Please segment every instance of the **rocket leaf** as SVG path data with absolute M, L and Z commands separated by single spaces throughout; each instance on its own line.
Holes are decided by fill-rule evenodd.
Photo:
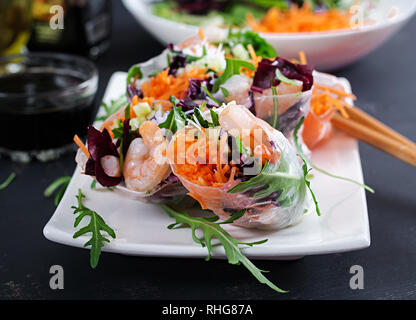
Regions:
M 248 243 L 242 242 L 234 238 L 226 231 L 221 226 L 221 224 L 230 223 L 240 218 L 245 212 L 245 210 L 239 211 L 226 221 L 221 223 L 215 222 L 219 219 L 216 217 L 202 218 L 204 217 L 192 217 L 185 211 L 177 211 L 166 205 L 161 205 L 167 214 L 176 220 L 176 222 L 167 228 L 172 229 L 179 227 L 182 227 L 186 225 L 190 227 L 192 231 L 192 236 L 194 241 L 204 247 L 206 246 L 208 251 L 207 261 L 211 258 L 212 240 L 214 237 L 218 239 L 224 248 L 229 263 L 236 265 L 243 264 L 259 282 L 265 284 L 274 290 L 281 293 L 286 293 L 287 291 L 280 289 L 263 275 L 263 271 L 259 269 L 243 254 L 239 245 L 247 245 L 251 246 L 264 243 L 265 240 L 257 242 Z M 201 229 L 203 233 L 203 239 L 199 239 L 196 234 L 196 229 Z
M 79 214 L 76 218 L 74 224 L 75 229 L 86 216 L 90 217 L 90 221 L 88 225 L 80 229 L 74 233 L 73 238 L 77 238 L 88 233 L 91 233 L 91 239 L 84 244 L 84 247 L 91 246 L 90 255 L 90 264 L 93 269 L 98 265 L 99 259 L 101 253 L 101 249 L 105 244 L 105 242 L 111 242 L 106 237 L 102 235 L 101 231 L 105 232 L 113 238 L 115 239 L 116 237 L 114 230 L 106 224 L 103 218 L 96 212 L 91 210 L 83 205 L 82 201 L 85 196 L 79 188 L 78 193 L 76 197 L 77 198 L 78 206 L 71 206 L 74 210 L 74 214 Z

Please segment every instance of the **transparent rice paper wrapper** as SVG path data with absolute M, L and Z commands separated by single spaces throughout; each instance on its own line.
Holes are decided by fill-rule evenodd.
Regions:
M 247 228 L 270 229 L 281 229 L 296 223 L 304 214 L 307 210 L 310 204 L 310 200 L 307 194 L 307 189 L 304 180 L 303 170 L 292 146 L 282 133 L 274 129 L 265 122 L 257 118 L 249 112 L 248 113 L 265 132 L 273 145 L 277 148 L 281 155 L 280 160 L 274 165 L 270 165 L 266 173 L 274 179 L 281 179 L 275 184 L 277 188 L 272 190 L 272 194 L 265 196 L 259 196 L 261 192 L 267 189 L 268 185 L 261 183 L 254 187 L 240 192 L 230 193 L 230 189 L 235 188 L 240 181 L 238 180 L 231 182 L 219 187 L 202 186 L 194 183 L 174 170 L 178 167 L 171 161 L 172 170 L 186 188 L 204 202 L 204 205 L 222 219 L 226 220 L 233 214 L 241 210 L 246 209 L 245 214 L 239 219 L 233 222 L 236 225 Z M 176 138 L 176 134 L 170 143 L 172 144 Z M 272 198 L 279 200 L 272 202 Z
M 272 90 L 268 89 L 263 90 L 263 93 L 259 93 L 255 92 L 253 95 L 255 107 L 255 112 L 256 116 L 264 120 L 272 125 L 274 124 L 274 119 L 278 118 L 278 129 L 282 132 L 285 137 L 290 138 L 293 136 L 293 131 L 303 116 L 305 118 L 309 111 L 313 88 L 313 86 L 310 90 L 303 92 L 273 95 Z M 275 117 L 275 109 L 274 102 L 275 98 L 277 102 L 278 112 L 278 117 Z

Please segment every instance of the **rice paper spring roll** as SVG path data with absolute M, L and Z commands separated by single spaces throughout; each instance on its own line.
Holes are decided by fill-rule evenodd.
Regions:
M 294 150 L 288 140 L 278 131 L 272 128 L 269 124 L 253 115 L 246 107 L 231 103 L 218 110 L 218 126 L 206 129 L 195 126 L 188 126 L 177 132 L 173 137 L 168 146 L 168 157 L 173 171 L 188 191 L 190 196 L 198 200 L 202 208 L 211 210 L 222 219 L 227 220 L 231 215 L 239 213 L 244 209 L 244 215 L 233 223 L 237 225 L 250 228 L 269 229 L 279 229 L 291 225 L 301 218 L 309 204 L 303 172 Z
M 88 129 L 87 146 L 88 152 L 77 151 L 76 161 L 86 175 L 93 176 L 103 187 L 115 187 L 115 192 L 120 192 L 127 196 L 144 202 L 159 203 L 169 203 L 176 202 L 185 197 L 187 192 L 178 179 L 172 172 L 166 156 L 166 150 L 168 143 L 165 134 L 165 130 L 158 126 L 158 121 L 162 122 L 168 113 L 165 109 L 163 103 L 155 102 L 150 107 L 148 103 L 134 103 L 121 109 L 104 121 L 100 131 L 91 125 Z

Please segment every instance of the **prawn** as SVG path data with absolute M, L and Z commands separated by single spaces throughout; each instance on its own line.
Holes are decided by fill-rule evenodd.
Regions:
M 123 173 L 125 182 L 128 189 L 144 192 L 152 190 L 164 179 L 171 173 L 170 167 L 166 157 L 167 142 L 161 129 L 153 121 L 146 121 L 140 126 L 139 131 L 142 138 L 135 138 L 131 143 L 128 149 L 123 167 Z

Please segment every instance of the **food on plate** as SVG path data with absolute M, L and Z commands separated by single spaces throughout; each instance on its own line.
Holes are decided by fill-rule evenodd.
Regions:
M 330 118 L 337 108 L 342 112 L 347 103 L 344 99 L 353 96 L 344 93 L 334 77 L 316 72 L 307 64 L 304 54 L 300 55 L 300 62 L 279 57 L 273 48 L 257 34 L 247 30 L 234 32 L 230 30 L 226 33 L 217 31 L 205 34 L 201 29 L 199 34 L 176 46 L 171 45 L 159 56 L 145 63 L 132 66 L 128 72 L 125 96 L 107 107 L 108 114 L 100 117 L 103 121 L 98 129 L 90 125 L 88 131 L 87 147 L 77 138 L 76 143 L 80 146 L 76 159 L 85 174 L 95 177 L 102 186 L 126 188 L 136 193 L 138 199 L 158 203 L 177 201 L 188 193 L 182 182 L 169 166 L 166 150 L 172 134 L 183 127 L 190 117 L 201 116 L 201 110 L 213 110 L 234 102 L 241 108 L 245 108 L 243 116 L 250 114 L 265 121 L 268 125 L 282 133 L 292 143 L 294 130 L 302 118 L 306 118 L 300 137 L 311 150 L 330 137 L 331 127 Z
M 157 204 L 176 221 L 167 228 L 191 227 L 193 241 L 208 249 L 208 260 L 214 245 L 219 243 L 223 246 L 225 254 L 231 264 L 242 264 L 261 282 L 278 292 L 285 292 L 268 280 L 263 274 L 243 253 L 242 246 L 260 245 L 268 240 L 244 242 L 233 237 L 223 226 L 229 224 L 249 228 L 278 230 L 293 225 L 308 212 L 321 213 L 309 179 L 312 168 L 329 176 L 355 183 L 371 191 L 371 189 L 347 178 L 336 176 L 314 165 L 305 154 L 330 137 L 332 113 L 339 112 L 348 116 L 345 110 L 354 96 L 346 93 L 336 77 L 316 72 L 307 64 L 305 55 L 300 52 L 299 61 L 289 60 L 279 56 L 265 40 L 252 31 L 223 31 L 204 31 L 178 45 L 170 45 L 162 54 L 146 62 L 132 66 L 127 74 L 126 89 L 121 97 L 108 105 L 104 104 L 103 110 L 94 126 L 89 126 L 86 146 L 77 135 L 74 139 L 79 147 L 76 159 L 84 174 L 94 177 L 102 186 L 124 189 L 135 195 L 136 199 Z M 116 238 L 115 231 L 94 211 L 83 205 L 84 193 L 79 189 L 76 197 L 78 205 L 73 207 L 76 217 L 75 228 L 86 215 L 99 222 L 99 230 L 90 225 L 75 232 L 74 238 L 92 231 L 92 238 L 84 245 L 91 246 L 91 267 L 97 265 L 102 246 L 109 241 L 100 231 L 107 232 L 109 236 Z M 184 208 L 198 211 L 197 215 L 188 213 Z M 201 238 L 196 235 L 196 228 L 204 233 Z
M 318 0 L 312 0 L 306 1 L 302 0 L 294 1 L 286 0 L 268 1 L 256 0 L 252 1 L 216 0 L 205 1 L 171 0 L 164 0 L 153 4 L 153 13 L 160 17 L 182 23 L 204 27 L 210 26 L 223 27 L 229 26 L 242 27 L 250 27 L 254 32 L 271 33 L 295 33 L 352 29 L 357 23 L 354 19 L 354 13 L 353 6 L 359 4 L 364 8 L 363 12 L 370 12 L 378 5 L 376 1 L 370 0 L 357 1 L 349 0 L 345 1 L 337 0 L 322 1 Z M 371 24 L 373 19 L 363 15 L 363 20 L 358 23 Z
M 235 225 L 268 229 L 276 229 L 283 228 L 296 222 L 308 209 L 305 178 L 294 149 L 282 133 L 273 128 L 266 122 L 254 116 L 246 107 L 231 102 L 225 106 L 215 110 L 218 115 L 218 122 L 212 127 L 204 128 L 193 125 L 193 123 L 176 132 L 169 145 L 168 156 L 174 173 L 189 191 L 189 195 L 195 198 L 200 204 L 202 208 L 211 210 L 223 220 L 228 220 L 232 215 L 244 210 L 244 215 L 235 221 Z

